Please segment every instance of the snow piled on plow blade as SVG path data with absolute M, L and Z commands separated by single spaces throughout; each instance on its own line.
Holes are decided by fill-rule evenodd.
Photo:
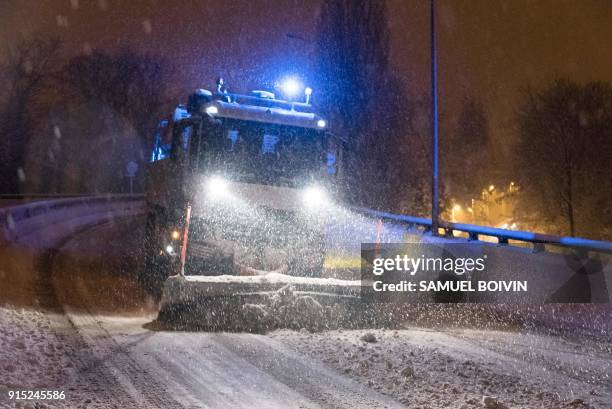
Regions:
M 356 327 L 366 325 L 382 325 L 384 319 L 371 308 L 365 309 L 360 298 L 361 282 L 328 278 L 297 277 L 274 273 L 260 276 L 173 276 L 168 278 L 165 283 L 158 318 L 153 326 L 159 329 L 190 330 L 266 332 L 278 328 L 303 329 L 314 331 L 344 327 Z
M 275 273 L 271 273 L 265 275 L 249 276 L 221 275 L 217 276 L 172 276 L 167 279 L 164 288 L 164 297 L 161 302 L 177 302 L 193 296 L 206 296 L 211 297 L 233 295 L 241 293 L 249 293 L 263 291 L 275 291 L 289 284 L 297 291 L 320 291 L 334 294 L 359 296 L 361 288 L 361 280 L 346 280 L 331 278 L 298 277 Z

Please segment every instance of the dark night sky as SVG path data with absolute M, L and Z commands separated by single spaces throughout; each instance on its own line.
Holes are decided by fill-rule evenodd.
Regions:
M 209 1 L 184 0 L 179 2 L 160 0 L 2 0 L 0 4 L 0 36 L 11 45 L 19 38 L 33 32 L 59 35 L 64 41 L 67 54 L 77 53 L 89 46 L 95 49 L 113 49 L 126 47 L 158 53 L 166 57 L 175 67 L 173 94 L 182 95 L 197 87 L 210 87 L 217 73 L 223 74 L 236 91 L 243 91 L 276 79 L 284 72 L 295 72 L 307 78 L 315 55 L 313 43 L 288 38 L 285 33 L 294 33 L 309 39 L 313 39 L 320 2 L 291 0 Z M 503 150 L 512 136 L 512 115 L 518 104 L 521 88 L 529 84 L 540 85 L 558 76 L 566 76 L 580 81 L 597 80 L 612 81 L 612 0 L 507 0 L 473 0 L 469 1 L 439 0 L 440 85 L 442 114 L 447 125 L 456 114 L 461 100 L 467 93 L 481 98 L 490 113 L 492 133 Z M 392 62 L 398 73 L 405 78 L 407 87 L 416 94 L 426 92 L 429 82 L 428 1 L 389 0 L 392 41 Z M 57 23 L 67 20 L 67 26 Z

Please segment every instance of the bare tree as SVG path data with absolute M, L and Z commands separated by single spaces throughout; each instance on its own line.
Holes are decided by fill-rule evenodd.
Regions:
M 84 55 L 73 58 L 64 68 L 63 79 L 68 86 L 84 100 L 97 100 L 108 105 L 130 122 L 142 139 L 143 147 L 147 147 L 150 142 L 150 132 L 158 122 L 164 102 L 165 94 L 166 66 L 163 60 L 158 57 L 150 55 L 141 55 L 128 51 L 124 51 L 116 55 L 111 55 L 95 51 L 92 55 Z
M 485 175 L 489 174 L 490 154 L 488 118 L 484 106 L 477 98 L 466 96 L 463 100 L 462 107 L 456 122 L 455 132 L 449 134 L 447 139 L 442 148 L 444 172 L 452 187 L 451 194 L 456 198 L 463 200 L 468 200 L 473 197 L 477 197 L 487 182 Z
M 58 39 L 48 39 L 35 38 L 22 41 L 15 49 L 9 50 L 8 60 L 0 67 L 0 76 L 1 86 L 6 90 L 0 103 L 0 191 L 7 193 L 18 193 L 20 186 L 20 182 L 23 178 L 23 164 L 25 151 L 39 115 L 36 99 L 44 92 L 56 69 L 61 45 Z
M 520 138 L 516 152 L 517 168 L 522 171 L 523 201 L 525 208 L 532 209 L 539 218 L 557 226 L 564 224 L 568 227 L 557 229 L 570 234 L 603 237 L 606 226 L 611 226 L 612 180 L 612 106 L 612 88 L 609 84 L 596 82 L 580 85 L 568 80 L 558 80 L 543 90 L 528 89 L 525 100 L 519 112 Z
M 36 136 L 28 150 L 29 179 L 28 188 L 36 191 L 49 190 L 60 192 L 119 192 L 125 190 L 127 185 L 125 166 L 129 161 L 146 162 L 152 140 L 152 130 L 161 117 L 165 95 L 165 66 L 163 60 L 154 56 L 124 51 L 113 55 L 100 52 L 73 57 L 55 75 L 54 92 L 45 100 L 46 112 L 46 123 L 36 129 Z M 136 187 L 142 186 L 144 172 L 139 172 L 136 178 Z
M 389 61 L 390 46 L 386 3 L 382 1 L 332 0 L 322 4 L 318 35 L 319 61 L 319 78 L 321 95 L 315 95 L 332 119 L 334 131 L 345 137 L 348 142 L 345 153 L 347 173 L 346 182 L 350 199 L 373 205 L 389 207 L 394 188 L 399 187 L 405 170 L 400 161 L 401 146 L 405 132 L 401 129 L 407 112 L 406 101 L 403 84 L 391 72 Z

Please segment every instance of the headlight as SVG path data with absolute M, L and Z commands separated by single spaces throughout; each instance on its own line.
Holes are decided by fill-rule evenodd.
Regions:
M 171 255 L 174 253 L 174 249 L 172 245 L 167 245 L 165 250 L 166 250 L 167 253 Z
M 305 204 L 308 208 L 315 209 L 319 209 L 325 207 L 330 204 L 330 200 L 328 195 L 326 191 L 320 187 L 316 186 L 311 186 L 303 190 L 302 194 L 302 198 Z
M 320 118 L 317 122 L 317 126 L 320 128 L 325 128 L 327 124 L 325 120 L 321 119 Z
M 214 176 L 209 178 L 206 185 L 206 191 L 208 197 L 215 200 L 229 197 L 230 195 L 229 183 L 224 179 L 218 176 Z
M 180 237 L 180 232 L 177 230 L 173 230 L 171 233 L 171 238 L 174 240 L 178 240 Z
M 210 115 L 214 115 L 218 114 L 218 110 L 217 106 L 213 105 L 210 105 L 205 108 L 205 112 Z

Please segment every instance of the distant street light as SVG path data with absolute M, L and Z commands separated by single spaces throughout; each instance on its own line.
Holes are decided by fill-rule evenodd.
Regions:
M 456 212 L 457 212 L 461 211 L 462 207 L 458 204 L 456 204 L 452 207 L 451 212 L 451 220 L 452 222 L 456 222 Z

